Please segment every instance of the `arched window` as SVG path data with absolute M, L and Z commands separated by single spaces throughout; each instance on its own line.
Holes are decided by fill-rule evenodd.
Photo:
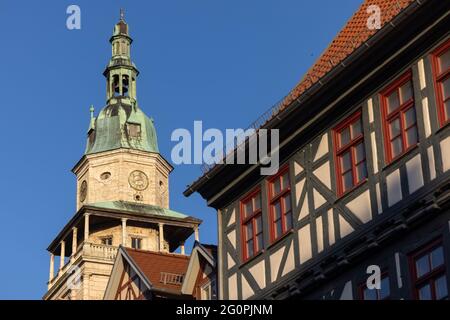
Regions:
M 116 97 L 120 95 L 120 90 L 119 75 L 113 75 L 113 93 L 115 97 Z
M 125 54 L 126 56 L 127 52 L 127 45 L 125 41 L 121 41 L 121 54 Z
M 122 78 L 122 92 L 123 96 L 129 97 L 129 76 L 127 75 L 123 75 Z

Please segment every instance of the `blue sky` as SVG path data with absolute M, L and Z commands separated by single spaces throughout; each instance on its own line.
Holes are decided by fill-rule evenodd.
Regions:
M 2 146 L 0 153 L 0 242 L 2 246 L 0 257 L 0 299 L 40 299 L 45 292 L 48 278 L 49 258 L 46 247 L 75 212 L 75 178 L 70 170 L 84 153 L 86 132 L 89 122 L 89 105 L 93 104 L 98 112 L 105 102 L 105 80 L 102 73 L 112 53 L 108 40 L 119 17 L 119 8 L 124 7 L 133 39 L 132 57 L 141 73 L 138 79 L 137 92 L 141 108 L 155 119 L 161 153 L 170 161 L 170 152 L 175 143 L 170 141 L 171 132 L 178 127 L 192 130 L 194 120 L 203 120 L 203 128 L 245 128 L 293 87 L 358 7 L 362 0 L 327 0 L 309 1 L 287 0 L 180 0 L 136 1 L 42 1 L 0 0 L 0 19 L 2 26 L 0 57 L 1 65 L 0 88 L 2 92 L 0 101 Z M 192 165 L 176 166 L 170 178 L 171 208 L 203 219 L 200 236 L 202 242 L 216 243 L 216 217 L 214 212 L 197 193 L 186 199 L 182 194 L 186 186 L 201 174 L 200 167 Z M 81 30 L 66 30 L 66 9 L 72 3 L 81 7 Z

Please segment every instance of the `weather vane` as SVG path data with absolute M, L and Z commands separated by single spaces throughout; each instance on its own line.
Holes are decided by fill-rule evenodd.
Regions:
M 122 7 L 120 10 L 120 20 L 124 21 L 124 10 Z

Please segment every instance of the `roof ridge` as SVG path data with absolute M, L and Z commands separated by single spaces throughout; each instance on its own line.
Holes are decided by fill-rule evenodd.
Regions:
M 173 257 L 185 259 L 189 260 L 190 258 L 190 256 L 176 253 L 165 252 L 149 250 L 138 249 L 125 247 L 123 248 L 127 251 L 140 253 L 156 255 L 161 256 Z

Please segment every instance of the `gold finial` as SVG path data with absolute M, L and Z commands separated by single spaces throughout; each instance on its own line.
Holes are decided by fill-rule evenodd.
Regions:
M 120 20 L 123 21 L 124 21 L 124 10 L 122 7 L 120 10 Z

